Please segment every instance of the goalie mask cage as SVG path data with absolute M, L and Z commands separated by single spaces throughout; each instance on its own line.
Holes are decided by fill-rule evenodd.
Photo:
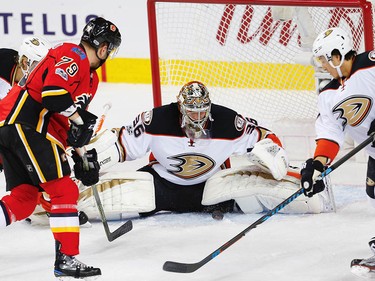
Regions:
M 360 52 L 373 49 L 373 9 L 371 3 L 363 0 L 284 0 L 215 0 L 193 1 L 167 0 L 148 0 L 148 16 L 154 107 L 176 100 L 176 96 L 183 85 L 192 80 L 199 80 L 207 86 L 213 102 L 230 107 L 241 114 L 258 120 L 278 133 L 274 124 L 281 120 L 306 123 L 306 120 L 314 120 L 317 115 L 317 98 L 315 72 L 311 53 L 312 43 L 319 32 L 331 27 L 341 27 L 352 35 L 356 50 Z M 313 122 L 308 121 L 312 124 L 309 128 L 312 140 L 315 136 Z M 297 134 L 305 134 L 305 131 L 297 129 Z

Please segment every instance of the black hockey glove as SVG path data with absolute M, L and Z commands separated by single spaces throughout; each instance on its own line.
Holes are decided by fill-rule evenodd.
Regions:
M 320 192 L 324 190 L 325 186 L 325 184 L 323 180 L 315 180 L 317 176 L 321 174 L 325 169 L 324 165 L 319 161 L 318 161 L 311 158 L 304 163 L 300 173 L 301 173 L 301 186 L 304 187 L 304 192 L 305 196 L 310 197 L 311 197 L 315 194 Z
M 367 133 L 368 137 L 372 132 L 375 132 L 375 119 L 371 122 L 370 127 Z M 375 139 L 373 139 L 372 146 L 373 147 L 375 147 Z
M 91 149 L 86 152 L 86 156 L 88 161 L 88 168 L 87 170 L 85 166 L 82 157 L 78 155 L 76 151 L 73 151 L 72 154 L 73 161 L 75 162 L 73 169 L 75 174 L 75 177 L 80 180 L 86 186 L 90 186 L 96 184 L 99 180 L 99 174 L 100 166 L 97 160 L 97 154 L 95 149 Z
M 79 109 L 77 111 L 81 117 L 83 121 L 83 124 L 79 125 L 75 124 L 72 120 L 68 133 L 67 144 L 75 148 L 82 147 L 89 143 L 90 140 L 93 134 L 93 130 L 96 122 L 97 116 L 85 110 Z

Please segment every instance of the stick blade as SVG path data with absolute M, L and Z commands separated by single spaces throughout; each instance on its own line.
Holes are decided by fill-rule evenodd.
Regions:
M 163 266 L 163 270 L 166 271 L 170 272 L 183 273 L 191 273 L 195 271 L 201 267 L 200 263 L 186 264 L 188 263 L 181 263 L 170 261 L 166 261 Z
M 111 242 L 123 235 L 132 230 L 133 226 L 132 222 L 133 221 L 129 220 L 122 225 L 113 232 L 112 233 L 108 233 L 107 237 L 109 241 L 110 242 Z

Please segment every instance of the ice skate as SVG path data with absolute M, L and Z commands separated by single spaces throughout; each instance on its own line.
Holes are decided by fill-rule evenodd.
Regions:
M 356 259 L 352 260 L 351 265 L 351 272 L 356 275 L 363 278 L 370 279 L 375 279 L 375 255 L 373 256 L 372 257 L 365 259 Z M 375 254 L 375 238 L 374 236 L 369 243 L 369 245 L 371 249 L 374 253 Z
M 78 260 L 73 256 L 69 256 L 64 254 L 57 250 L 56 255 L 56 259 L 54 267 L 54 273 L 57 278 L 64 281 L 69 280 L 79 279 L 90 280 L 94 280 L 101 275 L 101 271 L 99 268 L 95 268 L 91 266 L 88 266 Z

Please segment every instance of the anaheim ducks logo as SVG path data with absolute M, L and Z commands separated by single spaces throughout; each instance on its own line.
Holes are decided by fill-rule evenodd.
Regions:
M 215 165 L 214 160 L 210 158 L 205 155 L 200 154 L 196 154 L 182 154 L 170 157 L 167 158 L 178 162 L 179 163 L 169 165 L 177 169 L 173 170 L 169 170 L 167 171 L 178 177 L 185 179 L 192 179 L 197 177 L 210 171 Z
M 332 29 L 327 29 L 329 30 L 325 31 L 324 36 L 324 38 L 328 37 L 333 31 Z
M 357 126 L 362 123 L 362 121 L 366 118 L 370 111 L 372 106 L 372 99 L 368 97 L 360 96 L 353 96 L 346 99 L 340 103 L 335 106 L 332 110 L 334 114 L 338 114 L 341 120 L 342 118 L 343 126 L 349 125 L 353 127 Z
M 40 45 L 40 42 L 38 38 L 32 38 L 30 41 L 33 45 L 38 46 Z

